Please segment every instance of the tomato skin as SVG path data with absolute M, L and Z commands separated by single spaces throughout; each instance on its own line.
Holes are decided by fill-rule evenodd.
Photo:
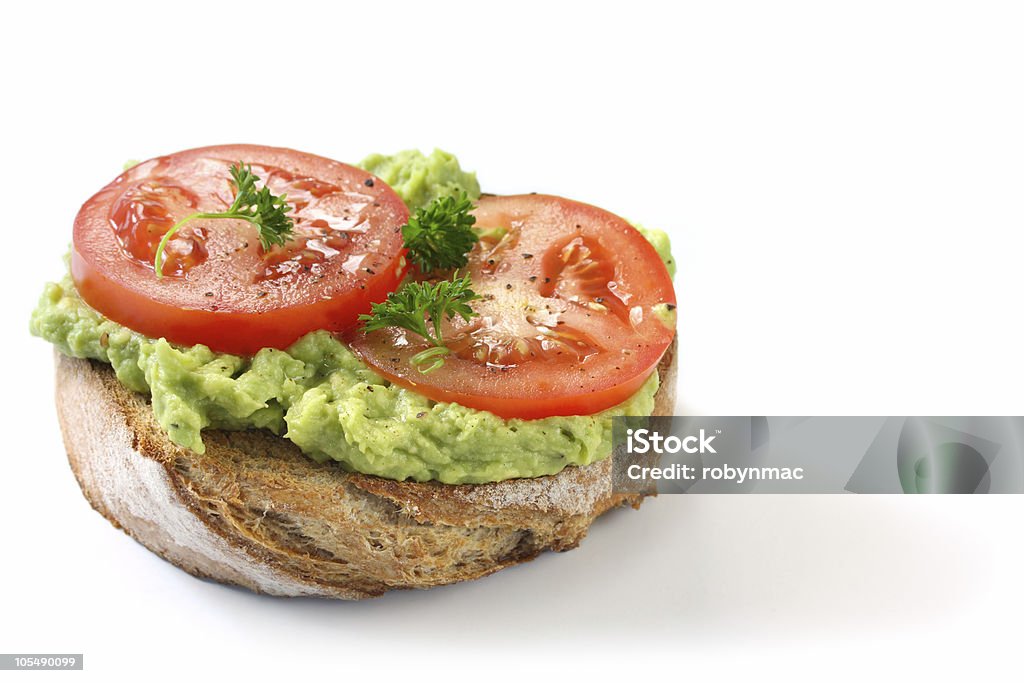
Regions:
M 125 172 L 84 204 L 76 219 L 71 259 L 71 275 L 82 298 L 106 317 L 147 336 L 162 337 L 181 345 L 204 344 L 217 351 L 250 355 L 265 347 L 285 348 L 308 332 L 319 329 L 341 332 L 357 324 L 357 317 L 396 288 L 407 270 L 400 230 L 409 217 L 404 203 L 386 184 L 359 169 L 324 158 L 284 149 L 245 145 L 230 145 L 190 150 L 145 162 Z M 185 225 L 168 245 L 175 247 L 160 279 L 151 266 L 156 243 L 174 222 L 197 210 L 222 212 L 233 196 L 226 169 L 238 160 L 251 165 L 276 194 L 287 193 L 294 208 L 295 234 L 288 244 L 264 254 L 258 243 L 256 228 L 245 221 L 230 219 L 194 220 Z
M 374 366 L 374 370 L 390 381 L 439 402 L 454 402 L 467 407 L 488 411 L 506 419 L 538 419 L 555 416 L 580 415 L 592 415 L 622 403 L 639 391 L 657 365 L 657 361 L 645 373 L 637 375 L 617 385 L 593 392 L 573 395 L 563 395 L 551 385 L 546 386 L 547 391 L 539 391 L 517 396 L 477 395 L 444 389 L 414 380 L 415 374 L 404 372 L 397 374 L 379 366 Z M 498 375 L 492 379 L 495 384 L 505 383 L 509 379 Z M 364 356 L 364 360 L 372 365 L 372 361 Z
M 360 356 L 386 378 L 437 401 L 454 402 L 509 418 L 534 419 L 559 415 L 590 415 L 617 405 L 636 393 L 649 377 L 674 338 L 674 329 L 654 313 L 657 306 L 675 307 L 675 295 L 667 269 L 650 243 L 624 220 L 602 209 L 554 196 L 524 195 L 482 198 L 474 212 L 483 234 L 503 235 L 492 242 L 482 240 L 470 255 L 468 270 L 475 291 L 484 297 L 471 305 L 479 315 L 468 322 L 458 319 L 444 322 L 443 336 L 451 351 L 442 367 L 423 375 L 409 360 L 428 346 L 417 335 L 397 328 L 349 334 L 349 343 Z
M 79 293 L 85 301 L 109 318 L 128 328 L 154 338 L 162 337 L 185 346 L 203 344 L 217 351 L 242 355 L 253 355 L 265 347 L 284 349 L 308 332 L 320 329 L 341 331 L 351 326 L 350 322 L 340 326 L 339 321 L 354 321 L 359 314 L 370 312 L 370 302 L 384 300 L 388 293 L 396 288 L 404 275 L 405 265 L 401 253 L 387 268 L 387 272 L 399 271 L 403 275 L 378 280 L 366 287 L 364 300 L 345 305 L 326 300 L 320 304 L 282 309 L 256 314 L 194 309 L 185 311 L 173 305 L 156 302 L 130 290 L 120 290 L 117 299 L 112 300 L 109 295 L 120 288 L 103 270 L 95 268 L 73 248 L 71 260 L 72 277 Z

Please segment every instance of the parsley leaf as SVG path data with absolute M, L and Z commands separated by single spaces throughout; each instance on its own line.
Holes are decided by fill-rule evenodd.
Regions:
M 468 263 L 467 254 L 474 246 L 478 238 L 472 227 L 477 219 L 468 212 L 472 210 L 472 203 L 464 191 L 459 197 L 447 196 L 438 198 L 426 207 L 420 208 L 402 229 L 404 245 L 408 250 L 408 258 L 424 273 L 463 267 Z
M 482 298 L 472 290 L 469 276 L 458 277 L 456 272 L 451 279 L 435 282 L 407 282 L 398 291 L 390 293 L 384 302 L 371 304 L 371 314 L 361 314 L 359 319 L 364 322 L 364 329 L 369 332 L 389 327 L 402 328 L 419 335 L 433 347 L 412 356 L 411 361 L 418 366 L 433 360 L 431 366 L 419 370 L 424 374 L 440 367 L 444 362 L 443 357 L 450 352 L 444 343 L 441 332 L 441 325 L 444 317 L 450 320 L 458 316 L 467 321 L 477 315 L 468 304 L 473 301 Z
M 175 224 L 162 238 L 155 253 L 154 266 L 158 278 L 163 277 L 164 251 L 169 240 L 182 226 L 195 219 L 209 219 L 224 218 L 245 220 L 257 227 L 259 240 L 265 252 L 275 245 L 284 245 L 291 236 L 294 224 L 292 218 L 286 214 L 293 209 L 287 202 L 287 195 L 276 196 L 265 186 L 257 191 L 256 184 L 260 179 L 252 172 L 251 165 L 238 162 L 229 168 L 235 187 L 235 197 L 227 211 L 218 213 L 198 212 L 191 214 Z

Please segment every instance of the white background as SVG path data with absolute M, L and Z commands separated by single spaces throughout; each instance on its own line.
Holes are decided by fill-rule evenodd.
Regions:
M 52 405 L 50 349 L 26 333 L 28 315 L 45 280 L 58 277 L 75 212 L 125 161 L 207 144 L 243 142 L 288 146 L 352 162 L 373 151 L 441 147 L 457 154 L 490 192 L 546 191 L 584 200 L 671 232 L 680 269 L 681 410 L 712 414 L 1022 414 L 1021 254 L 1024 247 L 1024 17 L 1014 2 L 697 3 L 669 11 L 647 3 L 474 5 L 374 3 L 259 3 L 12 4 L 0 28 L 3 220 L 3 415 L 7 425 L 0 472 L 0 652 L 84 652 L 91 680 L 235 675 L 259 679 L 477 678 L 650 676 L 670 667 L 678 677 L 957 677 L 1018 672 L 1024 550 L 1022 497 L 666 497 L 601 520 L 578 551 L 540 560 L 475 583 L 356 604 L 268 599 L 192 579 L 142 549 L 87 507 L 65 462 Z

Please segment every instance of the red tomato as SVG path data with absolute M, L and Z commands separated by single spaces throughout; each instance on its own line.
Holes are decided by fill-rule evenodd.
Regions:
M 663 323 L 652 309 L 658 305 L 676 306 L 671 278 L 653 247 L 627 221 L 599 208 L 553 196 L 526 195 L 483 198 L 476 209 L 477 225 L 485 235 L 471 253 L 469 268 L 474 290 L 484 298 L 471 304 L 479 316 L 468 321 L 446 321 L 442 335 L 452 352 L 441 367 L 424 375 L 409 362 L 413 355 L 429 347 L 419 336 L 394 327 L 369 333 L 358 331 L 349 338 L 354 349 L 386 378 L 434 399 L 490 411 L 503 417 L 538 418 L 555 415 L 592 414 L 620 403 L 636 392 L 652 372 L 673 339 L 674 328 Z
M 372 301 L 381 300 L 398 285 L 406 270 L 400 228 L 408 219 L 407 208 L 391 188 L 362 170 L 328 159 L 286 149 L 245 145 L 230 145 L 195 149 L 143 162 L 122 174 L 83 205 L 75 221 L 71 271 L 78 290 L 85 301 L 108 318 L 139 332 L 185 345 L 201 343 L 221 352 L 251 354 L 264 347 L 284 348 L 307 332 L 319 329 L 342 331 L 353 326 Z M 251 165 L 253 172 L 277 194 L 286 194 L 295 224 L 292 239 L 264 254 L 255 226 L 240 219 L 196 219 L 183 226 L 167 244 L 161 279 L 152 268 L 157 244 L 174 223 L 194 212 L 223 212 L 234 200 L 228 167 L 240 161 Z

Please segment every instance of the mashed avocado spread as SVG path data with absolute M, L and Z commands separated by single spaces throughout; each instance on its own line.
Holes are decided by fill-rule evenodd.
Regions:
M 584 465 L 606 457 L 611 449 L 611 415 L 650 415 L 659 381 L 655 372 L 632 398 L 613 408 L 591 416 L 562 416 L 531 420 L 507 419 L 452 403 L 439 403 L 380 378 L 338 339 L 323 330 L 309 333 L 286 350 L 264 349 L 249 358 L 214 352 L 205 346 L 179 347 L 164 340 L 148 338 L 103 317 L 80 298 L 69 276 L 47 285 L 30 322 L 30 332 L 53 343 L 63 354 L 110 363 L 119 381 L 132 390 L 150 395 L 155 417 L 174 443 L 203 453 L 201 430 L 205 428 L 236 429 L 263 428 L 290 440 L 316 461 L 334 460 L 351 470 L 393 479 L 434 480 L 452 484 L 488 482 L 556 473 L 568 465 Z M 475 175 L 461 170 L 455 157 L 438 150 L 428 157 L 416 152 L 369 156 L 361 165 L 390 184 L 413 210 L 439 196 L 464 191 L 474 199 L 480 195 Z M 668 238 L 660 231 L 643 229 L 672 272 Z

